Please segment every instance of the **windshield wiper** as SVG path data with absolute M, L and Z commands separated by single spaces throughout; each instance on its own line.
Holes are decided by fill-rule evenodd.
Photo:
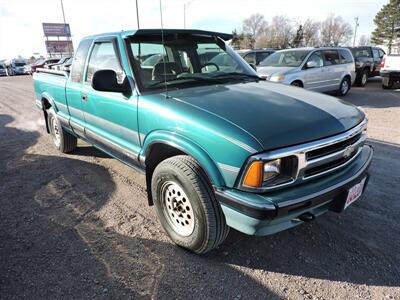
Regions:
M 231 72 L 227 73 L 219 74 L 212 77 L 216 79 L 219 78 L 231 79 L 244 78 L 249 78 L 257 80 L 263 80 L 263 79 L 256 75 L 242 73 L 236 72 Z

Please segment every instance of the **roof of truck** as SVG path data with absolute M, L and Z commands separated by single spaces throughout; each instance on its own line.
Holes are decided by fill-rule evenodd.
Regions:
M 109 36 L 120 36 L 123 38 L 131 36 L 150 35 L 160 35 L 163 30 L 164 35 L 175 34 L 188 34 L 199 35 L 216 36 L 226 41 L 232 39 L 232 34 L 223 33 L 203 30 L 191 29 L 140 29 L 138 30 L 134 30 L 114 32 L 104 33 L 85 37 L 84 39 L 99 38 Z

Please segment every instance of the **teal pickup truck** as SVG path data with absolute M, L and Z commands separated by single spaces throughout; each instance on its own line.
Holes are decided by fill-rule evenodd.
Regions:
M 250 66 L 225 43 L 232 35 L 198 30 L 167 30 L 150 29 L 95 35 L 83 39 L 76 52 L 70 73 L 40 69 L 33 75 L 36 105 L 43 111 L 47 129 L 58 149 L 64 153 L 74 151 L 78 137 L 135 169 L 145 173 L 149 205 L 155 205 L 158 217 L 166 232 L 175 243 L 196 253 L 205 253 L 223 242 L 231 228 L 250 235 L 269 235 L 309 221 L 328 211 L 340 212 L 360 197 L 367 184 L 369 167 L 373 153 L 372 147 L 365 145 L 367 121 L 364 113 L 351 104 L 329 96 L 262 80 Z

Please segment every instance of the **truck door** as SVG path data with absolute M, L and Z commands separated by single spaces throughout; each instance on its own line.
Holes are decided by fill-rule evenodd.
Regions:
M 101 70 L 114 70 L 120 83 L 125 79 L 125 74 L 121 63 L 117 39 L 115 38 L 106 39 L 102 38 L 101 40 L 96 40 L 93 45 L 89 56 L 83 85 L 81 95 L 85 121 L 85 134 L 87 138 L 104 150 L 130 164 L 135 165 L 138 161 L 138 154 L 140 150 L 137 116 L 137 95 L 135 90 L 132 91 L 132 95 L 128 96 L 121 93 L 96 91 L 91 86 L 93 76 L 96 71 Z

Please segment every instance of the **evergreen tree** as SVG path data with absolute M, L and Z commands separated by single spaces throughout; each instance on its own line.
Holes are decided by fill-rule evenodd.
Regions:
M 292 47 L 297 48 L 301 46 L 303 42 L 303 26 L 301 25 L 300 24 L 297 30 L 296 34 L 291 44 Z
M 396 39 L 400 39 L 400 0 L 390 0 L 390 2 L 382 7 L 375 17 L 374 21 L 376 28 L 372 35 L 371 41 L 375 44 L 380 45 L 387 45 L 389 54 L 391 53 L 392 47 L 396 40 Z

